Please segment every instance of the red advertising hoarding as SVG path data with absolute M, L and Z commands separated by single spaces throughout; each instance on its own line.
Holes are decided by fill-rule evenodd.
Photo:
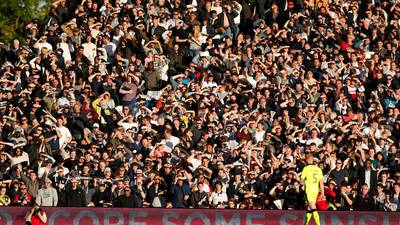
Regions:
M 257 210 L 207 210 L 185 209 L 122 209 L 114 208 L 110 209 L 106 208 L 43 208 L 47 216 L 49 225 L 276 225 L 303 225 L 304 211 L 279 211 Z M 400 225 L 400 213 L 374 212 L 320 212 L 321 224 L 330 225 Z M 30 209 L 19 207 L 4 207 L 0 209 L 0 225 L 22 225 L 24 222 L 24 217 Z

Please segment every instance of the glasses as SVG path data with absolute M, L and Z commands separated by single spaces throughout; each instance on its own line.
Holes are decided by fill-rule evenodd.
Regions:
M 123 191 L 127 192 L 130 192 L 132 190 L 129 189 L 127 189 Z
M 22 190 L 26 190 L 26 188 L 19 188 Z

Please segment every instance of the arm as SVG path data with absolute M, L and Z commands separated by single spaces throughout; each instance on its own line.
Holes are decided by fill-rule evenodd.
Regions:
M 42 201 L 41 200 L 41 190 L 39 190 L 38 193 L 36 200 L 35 204 L 36 202 L 36 205 L 41 206 Z
M 53 189 L 53 206 L 57 206 L 58 202 L 58 195 L 55 189 Z
M 1 144 L 6 145 L 13 148 L 15 145 L 14 144 L 10 142 L 6 142 L 0 141 Z M 11 156 L 7 153 L 5 153 L 10 160 L 10 158 Z
M 350 206 L 352 206 L 354 202 L 350 199 L 346 193 L 345 193 L 342 189 L 341 194 L 346 201 Z
M 45 224 L 47 223 L 47 217 L 45 213 L 43 211 L 43 215 L 40 213 L 37 214 L 37 215 L 41 221 Z
M 270 191 L 269 194 L 273 197 L 274 197 L 276 193 L 275 192 L 275 191 L 277 187 L 278 186 L 274 186 Z
M 319 182 L 320 194 L 321 194 L 320 197 L 322 200 L 325 196 L 324 191 L 324 183 L 322 178 Z
M 117 122 L 117 124 L 118 126 L 122 126 L 122 123 L 129 117 L 123 117 L 122 119 Z

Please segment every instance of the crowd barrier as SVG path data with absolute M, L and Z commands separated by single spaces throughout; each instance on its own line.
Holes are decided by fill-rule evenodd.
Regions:
M 129 209 L 107 208 L 43 208 L 48 218 L 48 225 L 276 225 L 302 225 L 305 211 L 288 211 L 246 210 L 226 210 L 172 209 Z M 320 212 L 321 224 L 326 225 L 400 225 L 400 213 L 376 212 Z M 30 209 L 22 207 L 4 207 L 0 209 L 0 225 L 22 225 L 24 222 L 24 217 Z

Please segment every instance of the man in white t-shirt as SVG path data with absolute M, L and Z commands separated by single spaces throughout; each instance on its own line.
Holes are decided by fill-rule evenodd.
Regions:
M 68 128 L 63 125 L 64 122 L 62 118 L 58 118 L 57 121 L 57 128 L 56 128 L 59 133 L 60 133 L 59 142 L 60 149 L 64 149 L 65 146 L 72 140 L 72 136 Z
M 180 143 L 180 139 L 177 137 L 172 135 L 172 131 L 170 129 L 166 129 L 165 133 L 165 137 L 163 141 L 164 142 L 167 149 L 172 151 L 176 145 Z
M 92 42 L 92 35 L 91 37 L 90 35 L 86 37 L 86 43 L 82 44 L 82 46 L 84 49 L 83 55 L 84 54 L 90 61 L 92 65 L 94 63 L 94 59 L 96 56 L 97 48 L 95 44 L 93 43 Z
M 46 48 L 50 51 L 54 50 L 53 49 L 51 44 L 47 42 L 47 36 L 42 36 L 34 45 L 35 48 L 38 48 L 39 52 L 41 52 L 41 49 L 45 47 Z

